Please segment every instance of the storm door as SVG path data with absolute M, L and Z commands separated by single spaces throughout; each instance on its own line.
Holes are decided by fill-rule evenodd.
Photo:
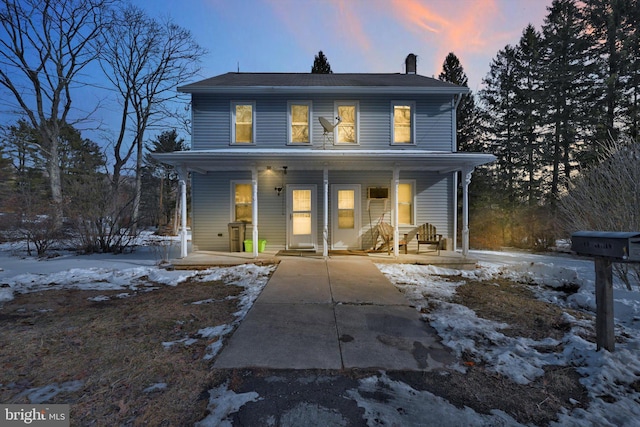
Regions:
M 350 185 L 336 184 L 331 186 L 331 208 L 332 212 L 331 219 L 331 249 L 361 249 L 360 236 L 360 209 L 361 205 L 360 194 L 360 185 Z

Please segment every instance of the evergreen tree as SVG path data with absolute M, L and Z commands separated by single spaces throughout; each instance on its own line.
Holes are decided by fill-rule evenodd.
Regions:
M 621 48 L 621 57 L 624 61 L 622 68 L 621 84 L 622 88 L 621 106 L 622 112 L 622 121 L 625 126 L 625 132 L 629 134 L 631 138 L 637 141 L 640 133 L 640 0 L 633 0 L 629 2 L 624 24 L 624 36 Z
M 516 165 L 522 170 L 521 196 L 530 206 L 534 206 L 541 197 L 540 179 L 541 157 L 542 151 L 541 147 L 542 129 L 540 125 L 542 113 L 541 109 L 542 87 L 542 77 L 541 50 L 542 38 L 532 25 L 528 25 L 522 35 L 516 51 L 515 71 L 518 81 L 515 89 L 516 93 L 514 107 L 517 125 L 517 133 L 520 137 L 521 152 L 515 158 Z
M 604 115 L 601 132 L 598 139 L 603 140 L 608 138 L 617 139 L 619 132 L 620 105 L 622 97 L 622 85 L 621 81 L 625 60 L 621 50 L 627 35 L 625 31 L 625 18 L 632 7 L 633 0 L 584 0 L 582 11 L 585 16 L 592 42 L 591 47 L 594 52 L 593 56 L 596 60 L 599 67 L 600 78 L 604 91 L 604 95 L 601 100 Z
M 483 180 L 486 192 L 483 198 L 484 209 L 490 209 L 491 214 L 484 212 L 482 216 L 489 215 L 495 223 L 481 225 L 486 228 L 503 236 L 501 244 L 513 244 L 514 228 L 514 212 L 520 202 L 519 177 L 521 173 L 518 158 L 521 152 L 518 131 L 519 127 L 518 116 L 515 112 L 518 79 L 517 72 L 517 51 L 515 47 L 509 45 L 498 52 L 496 58 L 492 60 L 489 73 L 483 80 L 484 88 L 479 94 L 481 105 L 481 118 L 484 128 L 482 134 L 489 151 L 496 155 L 497 161 L 491 165 L 490 181 Z M 499 206 L 499 212 L 494 211 L 490 206 Z M 500 226 L 500 230 L 490 228 Z M 476 217 L 479 214 L 473 208 Z
M 476 140 L 477 120 L 476 107 L 474 95 L 471 92 L 462 98 L 456 112 L 457 135 L 457 149 L 461 151 L 482 151 Z M 468 87 L 468 78 L 458 57 L 452 52 L 446 56 L 443 64 L 442 71 L 439 76 L 439 80 L 455 84 L 464 87 Z
M 315 56 L 313 65 L 310 73 L 323 74 L 329 74 L 333 73 L 330 65 L 324 53 L 320 50 L 316 56 Z
M 593 78 L 594 73 L 593 62 L 589 55 L 589 40 L 585 37 L 583 16 L 573 0 L 554 0 L 543 25 L 544 44 L 545 92 L 547 96 L 545 100 L 546 122 L 540 124 L 548 127 L 548 137 L 545 151 L 548 156 L 545 163 L 551 166 L 551 174 L 549 195 L 553 204 L 560 191 L 561 178 L 569 178 L 582 157 L 583 163 L 588 155 L 584 153 L 585 142 L 594 137 L 595 124 L 592 118 L 601 116 L 596 109 L 599 96 L 596 83 Z
M 177 173 L 173 167 L 159 162 L 152 157 L 150 153 L 163 153 L 188 150 L 188 146 L 183 139 L 178 136 L 176 128 L 162 133 L 146 147 L 147 152 L 144 157 L 143 180 L 145 191 L 142 201 L 143 218 L 155 225 L 165 225 L 170 224 L 176 213 L 176 204 L 179 190 Z M 174 219 L 174 228 L 178 226 Z
M 3 141 L 4 151 L 12 167 L 15 178 L 13 184 L 10 211 L 26 212 L 31 210 L 35 206 L 45 206 L 48 202 L 49 194 L 46 183 L 46 173 L 47 161 L 42 154 L 38 144 L 39 136 L 35 129 L 25 120 L 20 119 L 15 125 L 8 126 Z
M 486 132 L 484 132 L 489 150 L 497 156 L 496 171 L 496 178 L 504 190 L 501 195 L 509 205 L 515 205 L 518 199 L 517 180 L 519 173 L 517 169 L 517 157 L 519 153 L 519 141 L 517 136 L 518 124 L 514 108 L 516 100 L 518 79 L 516 72 L 517 50 L 509 45 L 500 50 L 491 64 L 489 73 L 483 80 L 485 87 L 480 93 L 483 107 L 482 114 Z

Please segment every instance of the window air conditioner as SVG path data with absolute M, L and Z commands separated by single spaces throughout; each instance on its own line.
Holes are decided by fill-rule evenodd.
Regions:
M 368 187 L 367 192 L 367 196 L 369 200 L 376 199 L 389 199 L 389 188 L 387 187 Z

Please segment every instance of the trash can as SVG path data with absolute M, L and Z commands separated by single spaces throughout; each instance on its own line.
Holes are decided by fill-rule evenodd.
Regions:
M 234 222 L 228 224 L 229 240 L 229 252 L 242 252 L 242 244 L 245 238 L 246 227 L 246 223 L 242 222 Z
M 251 240 L 244 240 L 244 251 L 247 252 L 253 252 L 253 241 Z M 258 239 L 258 252 L 263 252 L 266 248 L 266 240 L 262 239 Z

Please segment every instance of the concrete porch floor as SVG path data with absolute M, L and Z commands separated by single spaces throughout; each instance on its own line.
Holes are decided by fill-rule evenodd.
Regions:
M 277 264 L 283 259 L 301 257 L 323 259 L 322 252 L 302 252 L 282 254 L 280 250 L 268 250 L 259 253 L 257 258 L 254 258 L 252 253 L 240 252 L 193 251 L 184 258 L 172 259 L 171 263 L 174 269 L 201 269 L 219 266 L 231 266 L 251 263 L 256 264 Z M 408 264 L 431 265 L 447 268 L 462 269 L 472 269 L 476 267 L 477 260 L 469 257 L 465 257 L 459 252 L 441 250 L 440 255 L 435 252 L 428 252 L 400 254 L 397 258 L 384 252 L 376 252 L 352 254 L 347 254 L 343 251 L 329 251 L 329 258 L 348 257 L 364 257 L 375 263 L 403 263 Z

